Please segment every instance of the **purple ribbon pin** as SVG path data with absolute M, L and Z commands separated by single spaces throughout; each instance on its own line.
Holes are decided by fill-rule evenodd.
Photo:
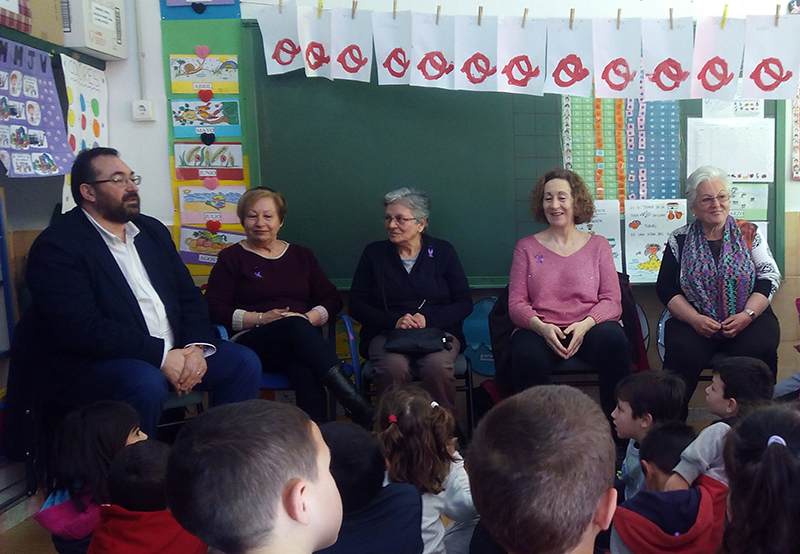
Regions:
M 433 257 L 434 250 L 433 247 L 429 247 L 427 250 L 429 259 L 430 258 L 434 258 Z
M 536 257 L 535 255 L 535 260 L 539 263 L 543 263 L 544 258 L 541 253 L 537 253 Z
M 259 278 L 263 278 L 262 277 L 261 273 L 258 267 L 254 267 L 254 275 Z

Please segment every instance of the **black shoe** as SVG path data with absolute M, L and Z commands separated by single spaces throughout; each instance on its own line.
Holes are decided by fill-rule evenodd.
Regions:
M 348 377 L 344 371 L 341 362 L 329 369 L 321 378 L 320 381 L 343 407 L 353 421 L 366 429 L 370 430 L 374 424 L 375 408 L 361 396 L 355 385 Z

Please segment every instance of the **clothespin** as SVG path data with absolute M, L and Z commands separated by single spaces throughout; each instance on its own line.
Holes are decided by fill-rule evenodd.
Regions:
M 351 19 L 355 20 L 355 13 L 357 8 L 358 2 L 357 0 L 353 0 L 352 4 Z
M 620 8 L 618 8 L 617 19 L 617 30 L 621 29 L 620 28 L 621 16 L 622 9 Z
M 529 10 L 528 8 L 525 8 L 522 20 L 522 28 L 525 28 L 525 25 L 527 17 Z
M 436 25 L 440 24 L 439 23 L 441 9 L 441 5 L 439 5 L 437 6 L 436 19 Z
M 575 8 L 571 8 L 570 13 L 569 28 L 572 29 L 573 29 L 573 25 L 575 14 Z
M 673 8 L 671 8 L 669 9 L 670 13 L 670 30 L 673 30 L 674 28 L 673 12 Z
M 397 0 L 394 0 L 393 3 L 393 19 L 396 19 L 397 5 Z
M 779 26 L 779 22 L 781 9 L 781 5 L 779 4 L 776 5 L 775 25 L 777 27 Z
M 721 22 L 721 26 L 720 29 L 724 29 L 727 17 L 727 13 L 729 5 L 730 4 L 725 4 L 725 5 Z
M 279 14 L 282 14 L 282 10 L 283 0 L 279 0 Z
M 318 0 L 317 12 L 318 18 L 318 19 L 322 19 L 321 18 L 323 7 L 323 0 Z
M 482 25 L 481 24 L 482 18 L 483 6 L 479 6 L 478 13 L 478 26 Z

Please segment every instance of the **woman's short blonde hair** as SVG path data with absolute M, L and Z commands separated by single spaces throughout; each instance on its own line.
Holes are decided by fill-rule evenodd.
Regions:
M 237 204 L 236 212 L 241 224 L 243 225 L 247 213 L 255 203 L 264 198 L 271 198 L 275 205 L 280 223 L 284 222 L 287 209 L 287 202 L 283 194 L 266 187 L 259 186 L 248 189 L 241 197 Z
M 546 183 L 554 179 L 563 179 L 569 183 L 573 200 L 574 224 L 590 223 L 594 212 L 594 204 L 593 199 L 585 182 L 577 173 L 561 168 L 554 168 L 541 175 L 533 187 L 531 201 L 531 213 L 536 221 L 542 223 L 548 223 L 543 206 L 544 190 Z

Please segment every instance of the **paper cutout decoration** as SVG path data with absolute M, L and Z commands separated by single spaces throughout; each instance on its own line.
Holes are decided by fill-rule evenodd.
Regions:
M 216 186 L 212 189 L 202 186 L 179 186 L 180 219 L 183 224 L 204 224 L 208 221 L 217 221 L 223 224 L 235 224 L 239 222 L 236 212 L 236 206 L 238 201 L 247 189 L 244 185 L 239 186 Z
M 497 59 L 498 18 L 493 16 L 481 17 L 481 24 L 478 26 L 478 17 L 474 15 L 455 17 L 455 59 L 454 66 L 455 86 L 456 90 L 496 91 L 498 74 Z
M 527 19 L 524 29 L 520 17 L 499 16 L 498 21 L 497 64 L 498 71 L 497 80 L 497 91 L 519 93 L 539 96 L 543 95 L 546 70 L 546 43 L 547 21 L 543 19 Z
M 303 58 L 306 77 L 323 77 L 331 79 L 331 64 L 335 56 L 331 56 L 331 11 L 324 10 L 318 15 L 318 8 L 309 6 L 302 6 L 297 8 L 297 27 Z
M 242 147 L 240 142 L 217 142 L 212 145 L 208 146 L 194 142 L 175 142 L 174 147 L 176 180 L 191 180 L 202 179 L 206 177 L 215 177 L 226 180 L 244 180 L 244 175 L 242 160 Z
M 796 97 L 800 67 L 800 17 L 781 17 L 777 27 L 773 16 L 747 16 L 746 24 L 742 95 L 747 98 L 791 99 Z
M 180 230 L 179 253 L 182 260 L 186 263 L 209 265 L 215 265 L 220 251 L 245 239 L 246 234 L 219 230 L 213 232 L 206 228 L 201 228 L 182 226 Z
M 667 245 L 668 236 L 671 232 L 687 223 L 687 206 L 685 198 L 675 200 L 627 200 L 625 211 L 625 248 L 626 272 L 630 277 L 631 283 L 655 283 Z
M 198 98 L 203 102 L 209 102 L 214 96 L 213 91 L 208 89 L 205 89 L 198 91 Z
M 412 13 L 412 42 L 411 85 L 416 86 L 441 88 L 453 90 L 455 85 L 454 62 L 455 20 L 453 16 L 439 16 L 437 26 L 437 16 L 433 14 Z
M 331 76 L 335 79 L 369 82 L 371 77 L 373 43 L 372 45 L 372 11 L 357 9 L 354 13 L 352 9 L 332 8 L 331 13 Z
M 545 93 L 567 94 L 585 96 L 591 96 L 593 76 L 592 72 L 593 62 L 592 39 L 592 21 L 587 19 L 574 19 L 571 30 L 569 19 L 551 19 L 547 21 L 547 73 L 544 88 Z
M 298 29 L 297 6 L 295 2 L 285 2 L 281 8 L 276 5 L 264 5 L 257 8 L 256 17 L 261 31 L 268 75 L 276 75 L 303 68 L 303 58 Z
M 192 138 L 207 133 L 212 133 L 219 137 L 241 137 L 241 125 L 239 103 L 237 99 L 231 98 L 218 98 L 208 102 L 189 100 L 171 100 L 171 107 L 173 131 L 175 138 Z
M 396 12 L 396 17 L 390 12 L 372 12 L 372 22 L 378 81 L 378 85 L 385 85 L 410 84 L 411 74 L 411 11 Z
M 193 94 L 200 90 L 207 89 L 220 94 L 238 94 L 239 90 L 238 77 L 238 57 L 234 55 L 208 55 L 204 58 L 188 55 L 170 55 L 171 89 L 173 93 Z
M 49 55 L 45 52 L 11 41 L 0 38 L 0 149 L 0 161 L 6 168 L 8 177 L 30 177 L 63 174 L 69 173 L 74 156 L 67 142 L 67 135 L 54 79 Z
M 595 76 L 595 98 L 639 98 L 639 92 L 641 57 L 641 19 L 598 19 L 593 19 L 592 23 L 594 72 Z
M 594 205 L 595 209 L 591 222 L 576 226 L 581 231 L 602 236 L 608 240 L 612 248 L 612 252 L 616 269 L 619 272 L 623 272 L 622 261 L 622 246 L 620 224 L 620 201 L 616 199 L 611 200 L 595 200 Z
M 745 20 L 726 18 L 725 27 L 721 28 L 722 17 L 708 17 L 697 20 L 691 80 L 691 88 L 692 98 L 711 98 L 730 101 L 734 99 L 737 85 L 738 72 L 741 66 L 745 34 Z

